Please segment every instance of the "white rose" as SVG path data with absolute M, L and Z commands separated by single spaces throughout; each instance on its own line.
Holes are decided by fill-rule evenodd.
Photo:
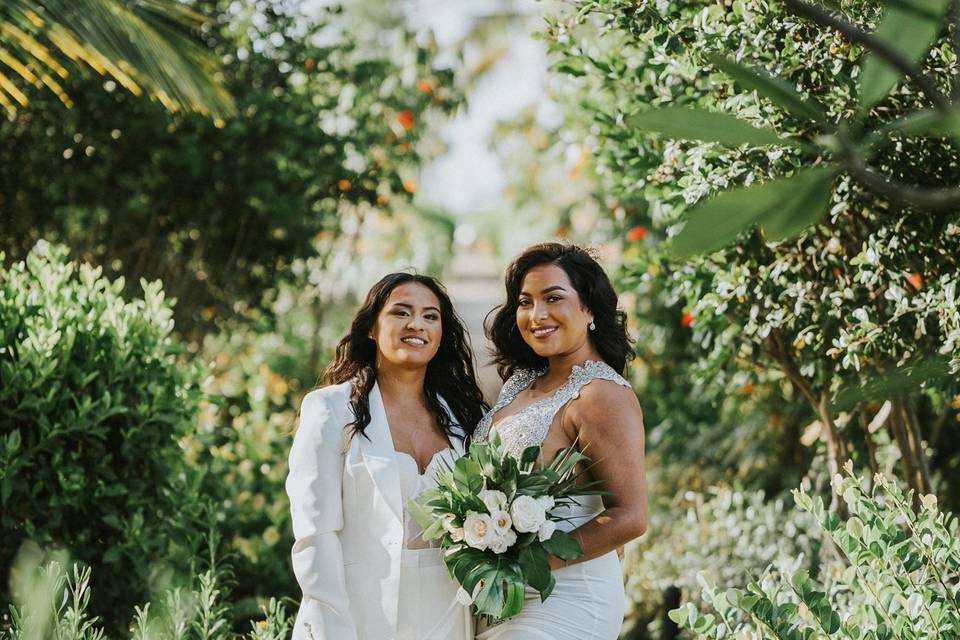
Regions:
M 545 512 L 549 511 L 555 506 L 555 502 L 554 498 L 548 495 L 537 497 L 537 501 L 543 506 Z
M 491 551 L 498 554 L 502 554 L 517 541 L 517 533 L 512 529 L 508 529 L 504 535 L 497 535 L 489 547 Z
M 537 500 L 530 496 L 522 495 L 515 498 L 510 508 L 510 514 L 513 520 L 513 526 L 519 532 L 537 532 L 546 518 L 544 508 Z
M 538 532 L 538 537 L 539 541 L 543 542 L 551 538 L 556 529 L 556 522 L 552 520 L 546 519 L 541 525 Z
M 494 538 L 493 524 L 489 515 L 475 512 L 469 512 L 465 520 L 463 529 L 464 533 L 464 541 L 470 546 L 477 549 L 482 550 L 487 548 Z
M 496 490 L 488 490 L 486 489 L 479 492 L 478 496 L 484 503 L 490 513 L 492 514 L 496 511 L 505 509 L 507 505 L 507 497 L 503 492 Z
M 461 542 L 464 538 L 464 531 L 462 527 L 457 527 L 454 523 L 456 516 L 453 514 L 445 514 L 442 519 L 443 527 L 450 535 L 453 542 Z
M 495 536 L 502 536 L 506 534 L 506 532 L 511 530 L 512 520 L 508 512 L 502 509 L 494 511 L 490 514 Z

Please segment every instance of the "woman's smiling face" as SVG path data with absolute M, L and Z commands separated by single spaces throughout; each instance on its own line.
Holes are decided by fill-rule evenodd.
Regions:
M 442 333 L 440 303 L 436 295 L 427 286 L 409 281 L 394 288 L 378 314 L 370 336 L 376 343 L 378 352 L 377 362 L 385 361 L 395 365 L 410 366 L 426 366 L 433 358 L 439 349 Z
M 537 355 L 548 358 L 572 353 L 586 345 L 589 340 L 589 325 L 593 318 L 592 313 L 582 305 L 580 298 L 563 268 L 554 264 L 545 264 L 530 268 L 523 278 L 517 303 L 516 318 L 517 326 L 524 340 Z

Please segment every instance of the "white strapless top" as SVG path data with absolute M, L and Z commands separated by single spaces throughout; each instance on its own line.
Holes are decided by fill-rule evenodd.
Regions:
M 403 507 L 404 531 L 404 549 L 423 549 L 440 547 L 439 539 L 435 539 L 428 542 L 422 540 L 423 529 L 416 520 L 412 517 L 407 508 L 408 499 L 415 499 L 423 490 L 437 487 L 435 478 L 436 466 L 444 458 L 451 467 L 455 461 L 457 454 L 452 448 L 445 448 L 435 453 L 423 474 L 419 474 L 419 468 L 415 459 L 407 453 L 395 452 L 399 471 L 400 490 Z

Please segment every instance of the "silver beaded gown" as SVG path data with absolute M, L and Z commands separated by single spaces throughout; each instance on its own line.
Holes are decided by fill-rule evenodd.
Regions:
M 556 585 L 551 595 L 543 603 L 536 591 L 528 588 L 522 612 L 514 618 L 487 628 L 480 626 L 476 640 L 612 640 L 618 637 L 624 616 L 625 600 L 621 565 L 614 551 L 608 554 L 555 571 Z M 605 363 L 588 360 L 581 365 L 574 366 L 566 382 L 551 395 L 539 399 L 517 413 L 492 424 L 493 416 L 508 405 L 542 375 L 543 371 L 520 370 L 506 381 L 494 406 L 479 422 L 475 435 L 476 440 L 486 440 L 492 432 L 499 434 L 504 450 L 519 458 L 525 448 L 542 444 L 559 410 L 568 403 L 578 397 L 582 388 L 594 380 L 601 379 L 629 387 L 625 379 Z M 604 509 L 601 496 L 585 496 L 580 505 L 553 512 L 570 520 L 558 524 L 559 529 L 568 531 L 584 524 Z

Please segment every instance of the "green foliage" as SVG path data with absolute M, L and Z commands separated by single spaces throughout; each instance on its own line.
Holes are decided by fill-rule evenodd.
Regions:
M 957 183 L 957 148 L 951 139 L 905 135 L 893 127 L 877 137 L 866 133 L 909 118 L 920 131 L 927 98 L 908 82 L 897 86 L 871 113 L 861 113 L 856 89 L 862 50 L 832 31 L 786 13 L 781 3 L 750 1 L 633 4 L 616 0 L 585 0 L 550 21 L 545 35 L 560 69 L 579 69 L 564 79 L 579 86 L 567 101 L 569 126 L 582 131 L 593 163 L 597 197 L 621 233 L 609 251 L 624 266 L 618 282 L 638 341 L 638 386 L 648 412 L 651 440 L 678 469 L 661 475 L 684 478 L 683 464 L 704 460 L 708 477 L 741 472 L 743 460 L 732 456 L 730 471 L 716 464 L 720 453 L 756 446 L 755 464 L 771 473 L 751 473 L 746 486 L 784 487 L 776 472 L 803 474 L 815 453 L 825 453 L 834 472 L 849 456 L 866 468 L 887 431 L 862 431 L 879 413 L 878 397 L 858 397 L 841 411 L 833 402 L 843 390 L 860 389 L 889 372 L 919 365 L 937 354 L 960 366 L 960 300 L 957 296 L 960 219 L 955 212 L 930 213 L 898 208 L 850 178 L 843 170 L 828 182 L 830 157 L 839 157 L 842 141 L 823 127 L 849 128 L 883 175 L 928 189 Z M 957 388 L 952 377 L 942 376 L 924 385 L 887 384 L 887 397 L 907 406 L 884 425 L 900 448 L 904 476 L 910 486 L 951 501 L 957 476 L 956 448 L 936 425 L 953 423 Z M 736 116 L 753 127 L 776 131 L 782 140 L 804 144 L 728 147 L 698 140 L 660 140 L 628 123 L 678 113 L 678 107 Z M 957 59 L 949 40 L 941 37 L 923 60 L 924 71 L 942 88 L 949 85 L 946 61 Z M 717 248 L 723 239 L 736 241 L 722 250 L 678 263 L 670 249 L 683 249 L 683 223 L 706 239 L 688 251 Z M 842 2 L 841 11 L 872 25 L 880 16 L 878 3 Z M 763 228 L 738 234 L 734 218 Z M 760 443 L 775 443 L 787 460 L 781 461 Z M 810 450 L 798 443 L 805 429 L 822 436 L 806 440 Z M 713 130 L 692 135 L 703 140 L 716 140 Z M 817 219 L 798 238 L 785 237 Z M 714 448 L 688 445 L 690 438 Z
M 17 604 L 11 606 L 10 624 L 0 635 L 3 640 L 102 640 L 107 637 L 101 619 L 90 611 L 90 604 L 94 591 L 91 583 L 92 569 L 79 563 L 70 563 L 64 553 L 46 555 L 35 545 L 26 545 L 19 555 L 13 573 L 12 588 Z M 158 604 L 149 602 L 137 607 L 129 628 L 130 640 L 206 640 L 242 638 L 252 640 L 282 640 L 289 637 L 293 621 L 279 601 L 272 598 L 261 608 L 248 633 L 243 635 L 230 633 L 229 606 L 224 597 L 222 569 L 209 568 L 186 588 L 176 587 L 157 594 Z
M 960 602 L 956 586 L 960 568 L 960 542 L 957 518 L 939 511 L 935 495 L 921 496 L 919 510 L 912 509 L 910 495 L 905 495 L 897 484 L 881 474 L 875 477 L 871 488 L 847 466 L 846 477 L 835 477 L 836 491 L 842 496 L 851 516 L 845 520 L 825 508 L 823 501 L 802 490 L 793 493 L 799 509 L 812 515 L 838 551 L 839 558 L 822 569 L 818 578 L 805 571 L 771 570 L 742 589 L 728 589 L 703 575 L 703 599 L 715 613 L 703 613 L 692 603 L 671 612 L 671 618 L 699 638 L 715 639 L 748 637 L 793 640 L 812 638 L 879 639 L 896 638 L 956 638 L 960 632 Z
M 28 97 L 17 84 L 30 85 L 51 91 L 69 108 L 76 98 L 65 92 L 60 82 L 71 70 L 82 71 L 86 65 L 102 75 L 109 76 L 136 95 L 144 92 L 170 110 L 191 110 L 223 116 L 233 113 L 234 106 L 218 74 L 216 55 L 204 48 L 196 36 L 206 20 L 186 4 L 175 0 L 153 0 L 148 3 L 127 3 L 111 0 L 7 0 L 0 9 L 0 20 L 5 24 L 0 36 L 0 57 L 14 74 L 13 81 L 4 74 L 0 89 L 0 104 L 11 119 L 17 116 L 17 106 L 28 107 Z
M 769 565 L 787 573 L 802 570 L 814 571 L 820 566 L 821 542 L 815 535 L 816 524 L 808 513 L 789 511 L 782 499 L 768 499 L 763 492 L 737 490 L 726 488 L 712 488 L 703 493 L 688 491 L 670 500 L 668 505 L 651 510 L 650 531 L 656 534 L 644 537 L 627 554 L 624 571 L 627 577 L 626 588 L 630 606 L 626 616 L 632 625 L 631 638 L 642 632 L 644 637 L 662 637 L 667 592 L 672 589 L 679 589 L 687 601 L 699 608 L 710 602 L 701 599 L 698 579 L 732 587 L 745 587 L 749 576 L 761 572 Z
M 432 51 L 417 45 L 412 34 L 397 29 L 391 44 L 372 50 L 359 40 L 359 27 L 333 9 L 312 21 L 300 14 L 297 2 L 285 8 L 271 3 L 240 3 L 210 0 L 197 4 L 215 20 L 203 38 L 210 51 L 224 61 L 223 74 L 237 104 L 237 116 L 216 121 L 197 115 L 173 116 L 159 106 L 94 80 L 74 79 L 70 85 L 79 107 L 67 110 L 53 97 L 41 93 L 15 121 L 0 123 L 0 234 L 7 256 L 19 260 L 39 238 L 68 244 L 76 254 L 135 284 L 142 278 L 163 280 L 167 295 L 178 300 L 175 318 L 179 332 L 197 341 L 217 321 L 259 306 L 265 293 L 289 272 L 293 260 L 313 255 L 316 238 L 339 233 L 343 206 L 364 204 L 389 213 L 410 199 L 423 150 L 419 146 L 432 114 L 447 112 L 460 104 L 449 73 L 432 68 Z
M 166 557 L 175 539 L 184 544 L 182 533 L 194 510 L 191 473 L 184 467 L 179 442 L 187 433 L 199 400 L 199 370 L 176 360 L 180 347 L 172 338 L 172 307 L 157 283 L 142 282 L 143 298 L 127 301 L 122 294 L 124 281 L 103 278 L 101 268 L 68 261 L 66 249 L 41 242 L 25 259 L 0 272 L 0 484 L 0 566 L 9 567 L 14 554 L 25 539 L 69 548 L 78 559 L 97 568 L 102 584 L 91 607 L 99 616 L 108 611 L 127 611 L 147 593 L 153 560 Z

